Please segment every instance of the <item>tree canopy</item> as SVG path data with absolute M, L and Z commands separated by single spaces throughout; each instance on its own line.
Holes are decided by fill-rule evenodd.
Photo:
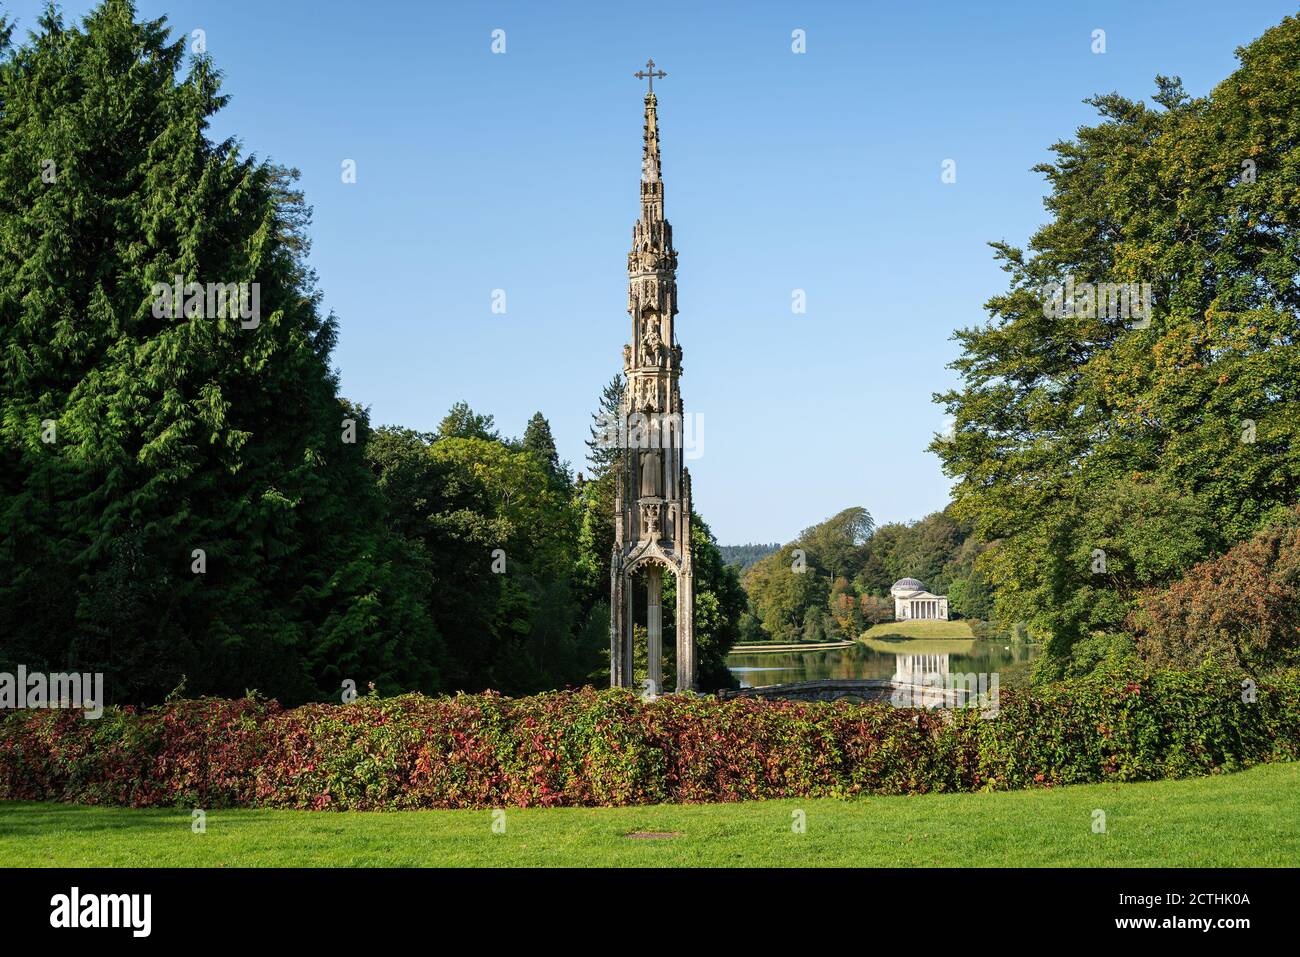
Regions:
M 745 640 L 777 639 L 783 641 L 830 638 L 856 638 L 867 626 L 893 618 L 893 603 L 889 593 L 894 582 L 905 577 L 920 578 L 935 593 L 949 593 L 951 612 L 962 617 L 987 618 L 991 610 L 989 587 L 975 567 L 981 547 L 971 536 L 969 525 L 957 521 L 945 510 L 911 523 L 890 523 L 877 527 L 867 509 L 855 506 L 803 531 L 797 539 L 753 563 L 743 578 L 749 599 L 748 614 L 742 622 Z
M 1060 672 L 1080 638 L 1120 628 L 1140 589 L 1171 581 L 1200 560 L 1242 540 L 1297 500 L 1300 460 L 1294 425 L 1300 410 L 1300 229 L 1300 20 L 1289 18 L 1237 52 L 1241 66 L 1206 97 L 1189 97 L 1176 78 L 1158 77 L 1151 106 L 1111 92 L 1092 99 L 1102 121 L 1053 146 L 1055 160 L 1040 166 L 1052 191 L 1045 202 L 1051 219 L 1022 249 L 1000 242 L 992 245 L 1010 280 L 1009 289 L 987 302 L 988 322 L 958 332 L 960 387 L 937 397 L 955 420 L 954 432 L 932 446 L 956 481 L 953 514 L 991 546 L 979 563 L 995 590 L 999 618 L 1024 621 L 1047 642 L 1046 664 Z M 1123 297 L 1091 295 L 1091 290 L 1150 287 L 1149 309 L 1124 309 Z
M 608 478 L 575 486 L 543 413 L 532 415 L 519 441 L 502 439 L 493 417 L 457 402 L 432 434 L 394 426 L 372 429 L 368 409 L 344 398 L 330 363 L 337 330 L 308 265 L 310 216 L 293 172 L 244 154 L 235 140 L 212 141 L 208 124 L 226 101 L 209 56 L 189 56 L 162 19 L 140 22 L 128 0 L 106 0 L 75 26 L 48 9 L 27 41 L 13 45 L 11 25 L 0 19 L 0 505 L 0 669 L 104 671 L 110 702 L 155 702 L 184 682 L 188 693 L 238 695 L 253 688 L 289 702 L 338 698 L 348 682 L 386 692 L 494 689 L 519 694 L 606 680 L 612 491 Z M 700 579 L 697 625 L 705 680 L 727 683 L 721 657 L 732 642 L 743 596 L 702 522 L 692 544 Z M 618 377 L 600 400 L 617 408 Z
M 206 55 L 185 59 L 184 41 L 171 41 L 163 19 L 139 23 L 126 0 L 107 0 L 74 27 L 49 8 L 28 41 L 5 48 L 0 63 L 0 362 L 0 620 L 6 663 L 106 671 L 113 701 L 157 698 L 189 674 L 191 691 L 239 694 L 249 687 L 271 687 L 288 699 L 337 694 L 341 678 L 371 681 L 386 689 L 437 687 L 438 636 L 426 612 L 409 598 L 413 569 L 401 562 L 402 544 L 386 534 L 362 450 L 369 425 L 364 411 L 342 402 L 328 359 L 337 334 L 334 318 L 323 315 L 306 256 L 308 211 L 289 171 L 241 154 L 235 141 L 213 142 L 205 131 L 224 101 L 215 67 Z M 191 286 L 234 286 L 249 316 L 194 297 Z M 183 283 L 184 308 L 160 308 L 157 288 Z

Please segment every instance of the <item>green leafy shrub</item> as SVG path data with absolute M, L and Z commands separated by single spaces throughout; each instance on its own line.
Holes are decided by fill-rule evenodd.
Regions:
M 1129 663 L 1103 668 L 1095 674 L 1028 689 L 1003 690 L 997 716 L 853 704 L 669 696 L 645 703 L 626 690 L 584 690 L 513 699 L 496 695 L 367 697 L 346 705 L 313 704 L 289 710 L 255 698 L 181 700 L 145 710 L 110 708 L 95 722 L 74 711 L 19 711 L 0 716 L 0 798 L 143 806 L 258 807 L 325 809 L 477 808 L 511 806 L 597 806 L 964 791 L 1155 779 L 1235 771 L 1261 762 L 1300 759 L 1300 672 L 1280 673 L 1258 684 L 1228 671 L 1156 672 Z
M 1211 660 L 1252 673 L 1300 663 L 1300 510 L 1293 509 L 1282 519 L 1216 557 L 1198 564 L 1170 587 L 1145 594 L 1128 620 L 1136 634 L 1139 655 L 1155 667 L 1189 668 Z

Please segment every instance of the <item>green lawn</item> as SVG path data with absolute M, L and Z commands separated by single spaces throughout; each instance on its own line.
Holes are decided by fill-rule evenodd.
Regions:
M 192 834 L 190 812 L 99 808 L 0 801 L 0 865 L 119 866 L 364 866 L 368 865 L 753 866 L 847 865 L 866 866 L 1148 866 L 1300 866 L 1300 762 L 1259 767 L 1240 774 L 1172 782 L 1088 786 L 1024 792 L 826 800 L 785 800 L 742 804 L 605 809 L 511 809 L 504 812 L 505 833 L 494 833 L 491 811 L 352 813 L 241 810 L 209 812 L 206 834 Z M 1106 833 L 1093 833 L 1093 810 L 1106 812 Z M 805 814 L 806 833 L 791 831 L 797 810 Z M 658 832 L 669 836 L 635 838 L 630 832 Z
M 956 639 L 973 640 L 975 636 L 968 622 L 964 620 L 911 620 L 899 622 L 887 622 L 873 626 L 858 637 L 864 640 L 938 639 Z
M 916 620 L 912 621 L 884 623 L 874 626 L 859 636 L 859 640 L 874 651 L 889 654 L 899 653 L 918 654 L 971 654 L 976 646 L 976 639 L 969 624 L 965 621 Z

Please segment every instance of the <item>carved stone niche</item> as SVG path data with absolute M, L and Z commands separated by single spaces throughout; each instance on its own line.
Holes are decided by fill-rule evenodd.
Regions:
M 639 455 L 640 480 L 639 487 L 642 500 L 662 501 L 663 492 L 662 477 L 663 456 L 661 449 L 652 446 L 641 451 Z
M 659 391 L 657 379 L 650 376 L 643 376 L 638 381 L 637 399 L 636 408 L 644 412 L 652 413 L 658 411 L 658 395 Z
M 658 368 L 662 367 L 665 350 L 659 334 L 657 320 L 651 318 L 646 321 L 643 333 L 642 344 L 641 365 Z
M 640 506 L 641 530 L 641 538 L 646 539 L 657 540 L 662 537 L 662 507 L 660 501 L 641 501 Z

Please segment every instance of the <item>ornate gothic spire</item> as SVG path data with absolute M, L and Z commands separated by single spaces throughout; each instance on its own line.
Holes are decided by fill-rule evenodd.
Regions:
M 654 93 L 647 93 L 645 97 L 645 120 L 642 176 L 641 180 L 643 184 L 661 182 L 661 166 L 658 137 L 656 105 L 657 99 Z
M 676 269 L 676 254 L 672 247 L 672 230 L 664 215 L 664 194 L 657 113 L 657 99 L 652 87 L 653 79 L 667 77 L 666 73 L 660 70 L 656 71 L 653 59 L 647 62 L 647 69 L 633 74 L 640 78 L 648 78 L 651 85 L 644 98 L 643 160 L 640 184 L 641 200 L 641 211 L 633 231 L 633 244 L 629 259 L 629 273 L 633 275 Z
M 640 214 L 633 228 L 633 243 L 628 258 L 628 309 L 632 336 L 622 351 L 626 386 L 620 409 L 620 435 L 626 437 L 618 467 L 615 533 L 611 564 L 611 685 L 634 687 L 634 593 L 644 585 L 646 596 L 647 673 L 653 694 L 663 690 L 661 596 L 662 574 L 672 572 L 677 582 L 676 659 L 678 691 L 695 687 L 694 600 L 693 565 L 690 551 L 691 505 L 690 476 L 684 465 L 683 406 L 679 385 L 682 351 L 675 334 L 677 256 L 672 247 L 672 229 L 664 216 L 663 189 L 654 79 L 666 76 L 652 61 L 634 75 L 651 81 L 644 100 L 645 115 Z
M 657 99 L 653 90 L 654 79 L 668 76 L 664 71 L 656 69 L 652 58 L 647 61 L 646 68 L 633 75 L 648 80 L 649 86 L 644 99 L 644 139 L 641 184 L 642 208 L 640 222 L 643 226 L 664 222 L 662 173 L 656 110 Z M 644 230 L 648 239 L 653 232 L 656 238 L 663 241 L 665 237 L 659 230 Z M 661 248 L 666 249 L 671 244 L 669 235 Z

